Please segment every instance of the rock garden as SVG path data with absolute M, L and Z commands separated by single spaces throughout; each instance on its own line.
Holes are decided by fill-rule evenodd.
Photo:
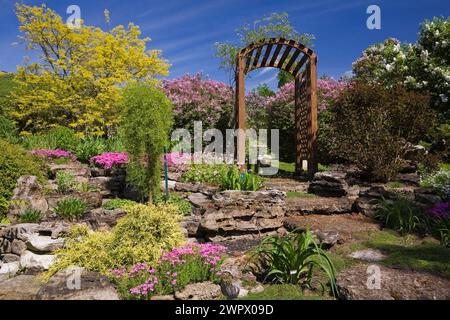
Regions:
M 398 43 L 390 38 L 384 44 L 367 49 L 354 65 L 355 78 L 347 81 L 324 78 L 318 81 L 319 113 L 318 160 L 320 169 L 310 176 L 295 169 L 294 81 L 289 81 L 267 96 L 267 87 L 246 95 L 249 126 L 257 128 L 281 128 L 279 169 L 276 175 L 268 176 L 261 174 L 262 161 L 242 167 L 231 161 L 225 164 L 219 153 L 186 151 L 169 138 L 175 128 L 193 129 L 193 122 L 203 120 L 203 126 L 223 131 L 232 124 L 233 90 L 227 85 L 198 75 L 160 81 L 156 77 L 167 73 L 168 66 L 157 51 L 148 53 L 135 25 L 125 36 L 120 29 L 107 32 L 89 29 L 74 44 L 73 49 L 85 54 L 83 43 L 101 35 L 118 47 L 125 41 L 136 50 L 133 56 L 111 58 L 95 50 L 88 59 L 104 62 L 90 79 L 91 66 L 84 65 L 85 77 L 60 78 L 43 67 L 40 76 L 23 66 L 14 76 L 15 82 L 0 113 L 0 300 L 230 300 L 235 299 L 412 300 L 417 299 L 450 300 L 450 173 L 448 145 L 448 102 L 440 98 L 441 91 L 412 89 L 406 85 L 395 87 L 371 78 L 383 55 L 395 53 Z M 54 24 L 54 28 L 67 28 L 50 8 L 18 5 L 17 13 L 28 42 L 37 47 L 39 39 L 30 35 L 41 30 L 32 15 Z M 450 38 L 449 20 L 437 18 L 425 24 Z M 420 50 L 431 36 L 422 25 L 419 42 L 411 47 Z M 58 66 L 70 74 L 73 63 L 58 60 Z M 52 81 L 59 81 L 59 98 L 54 98 Z M 121 81 L 105 76 L 106 64 Z M 48 66 L 55 58 L 47 56 L 41 63 Z M 129 73 L 132 68 L 142 70 L 138 75 Z M 299 35 L 291 30 L 292 39 Z M 71 101 L 74 91 L 79 95 Z

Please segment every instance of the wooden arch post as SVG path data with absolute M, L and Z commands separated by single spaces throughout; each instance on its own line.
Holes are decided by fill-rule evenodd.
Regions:
M 317 154 L 317 132 L 318 128 L 317 115 L 317 57 L 312 50 L 293 40 L 288 40 L 280 38 L 271 38 L 250 44 L 239 52 L 236 62 L 236 93 L 235 110 L 236 128 L 239 129 L 237 137 L 238 141 L 237 161 L 239 165 L 245 166 L 246 119 L 245 100 L 245 77 L 248 72 L 264 67 L 271 67 L 278 68 L 292 74 L 295 80 L 295 94 L 296 154 L 296 173 L 301 174 L 306 170 L 311 178 L 318 169 Z

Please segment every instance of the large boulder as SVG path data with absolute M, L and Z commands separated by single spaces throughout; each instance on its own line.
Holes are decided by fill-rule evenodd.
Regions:
M 196 237 L 198 236 L 198 232 L 201 220 L 201 216 L 197 215 L 187 215 L 189 216 L 184 216 L 181 222 L 181 226 L 187 231 L 187 236 L 190 237 Z
M 24 223 L 22 224 L 18 224 L 9 226 L 5 228 L 0 231 L 0 238 L 10 239 L 8 240 L 12 241 L 15 239 L 25 241 L 27 240 L 29 235 L 36 232 L 39 228 L 39 224 L 29 223 Z
M 339 290 L 340 298 L 347 300 L 450 300 L 450 280 L 434 275 L 428 273 L 390 268 L 379 266 L 373 266 L 373 264 L 369 270 L 367 265 L 361 265 L 341 272 L 337 277 L 337 283 Z M 378 283 L 370 281 L 374 279 L 374 271 L 378 267 L 380 272 L 380 278 L 379 287 L 374 286 Z
M 219 298 L 221 294 L 221 289 L 219 285 L 213 283 L 208 281 L 209 282 L 196 283 L 187 285 L 184 289 L 174 294 L 175 299 L 180 300 L 213 300 Z
M 40 288 L 40 284 L 39 280 L 36 276 L 30 275 L 21 275 L 8 279 L 4 281 L 0 284 L 0 300 L 35 300 L 38 292 Z
M 122 209 L 108 210 L 101 208 L 96 209 L 92 210 L 87 214 L 83 217 L 83 221 L 86 221 L 90 225 L 92 229 L 97 230 L 99 229 L 108 230 L 115 226 L 117 224 L 117 220 L 125 216 L 126 215 L 126 211 Z
M 125 175 L 117 175 L 113 176 L 102 176 L 94 177 L 89 179 L 89 185 L 97 189 L 103 196 L 107 197 L 111 197 L 120 195 L 123 191 L 125 187 L 126 179 Z
M 359 196 L 354 203 L 353 207 L 353 211 L 361 213 L 368 217 L 373 218 L 376 214 L 380 207 L 379 204 L 383 198 L 387 199 L 392 195 L 384 186 L 380 185 L 375 185 L 360 191 Z
M 31 234 L 27 237 L 27 241 L 25 243 L 28 249 L 28 250 L 39 253 L 47 253 L 62 248 L 64 245 L 64 239 L 62 238 L 52 239 L 51 236 L 42 236 L 38 234 Z
M 40 185 L 36 176 L 23 176 L 18 179 L 16 187 L 13 192 L 13 196 L 11 198 L 8 216 L 11 220 L 19 216 L 25 211 L 29 209 L 39 210 L 43 213 L 47 212 L 48 208 L 48 204 L 43 194 L 43 189 L 41 185 Z
M 433 189 L 429 188 L 419 188 L 414 190 L 414 198 L 417 203 L 427 206 L 432 206 L 435 204 L 443 201 L 441 197 L 438 195 L 436 193 Z
M 36 254 L 30 251 L 26 251 L 21 255 L 20 260 L 20 264 L 22 268 L 33 270 L 37 270 L 41 271 L 44 270 L 48 270 L 51 265 L 55 262 L 55 256 L 53 255 L 41 254 Z
M 20 262 L 16 261 L 17 262 L 1 263 L 0 268 L 0 276 L 5 276 L 9 277 L 13 276 L 19 271 L 20 267 Z
M 346 178 L 346 174 L 342 172 L 319 172 L 314 175 L 313 179 L 308 188 L 308 192 L 316 194 L 320 196 L 329 197 L 339 197 L 347 195 L 349 187 L 345 179 Z
M 120 300 L 115 287 L 108 278 L 96 272 L 89 271 L 83 268 L 74 267 L 61 270 L 51 277 L 47 283 L 43 285 L 37 294 L 37 299 L 42 300 Z
M 50 163 L 50 175 L 52 178 L 56 177 L 56 174 L 61 171 L 71 174 L 76 177 L 83 177 L 87 178 L 92 175 L 91 174 L 91 170 L 88 166 L 75 161 L 69 161 L 69 162 L 62 164 L 60 164 Z
M 199 231 L 205 235 L 207 239 L 214 241 L 221 241 L 227 238 L 235 238 L 252 235 L 257 235 L 277 230 L 283 225 L 285 198 L 285 193 L 276 190 L 251 192 L 247 191 L 226 191 L 216 194 L 212 197 L 211 202 L 206 205 L 205 212 L 202 216 Z

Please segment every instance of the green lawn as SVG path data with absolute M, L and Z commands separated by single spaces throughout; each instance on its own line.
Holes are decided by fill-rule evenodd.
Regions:
M 394 231 L 389 230 L 367 233 L 367 240 L 360 242 L 341 246 L 330 253 L 332 261 L 334 262 L 335 266 L 338 271 L 349 268 L 361 262 L 355 260 L 347 257 L 349 253 L 359 250 L 370 248 L 380 250 L 388 257 L 379 264 L 389 267 L 401 268 L 411 270 L 430 272 L 450 279 L 450 249 L 440 245 L 438 241 L 431 239 L 422 239 L 414 235 L 401 235 Z
M 289 163 L 280 161 L 279 164 L 279 169 L 281 172 L 288 173 L 295 173 L 295 163 Z M 319 164 L 318 167 L 319 171 L 321 172 L 330 170 L 330 167 L 325 165 Z

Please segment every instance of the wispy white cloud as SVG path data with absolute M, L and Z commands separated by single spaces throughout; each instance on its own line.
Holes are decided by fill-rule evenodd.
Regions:
M 158 43 L 158 46 L 162 48 L 165 52 L 170 51 L 176 49 L 177 51 L 185 49 L 193 45 L 201 42 L 204 43 L 211 39 L 211 44 L 216 41 L 218 37 L 227 33 L 221 30 L 216 32 L 206 33 L 202 34 L 188 37 L 184 37 L 180 35 L 175 36 L 166 38 Z
M 182 8 L 177 8 L 178 12 L 171 12 L 167 15 L 158 17 L 158 19 L 153 22 L 146 24 L 142 24 L 142 30 L 147 31 L 151 31 L 159 29 L 173 25 L 194 18 L 211 9 L 216 8 L 224 4 L 229 4 L 230 0 L 218 0 L 216 1 L 210 0 L 206 2 L 202 2 L 203 5 L 196 6 L 187 8 L 186 9 Z
M 275 69 L 273 68 L 264 68 L 254 77 L 256 78 L 260 77 L 267 73 L 272 71 L 273 70 Z

